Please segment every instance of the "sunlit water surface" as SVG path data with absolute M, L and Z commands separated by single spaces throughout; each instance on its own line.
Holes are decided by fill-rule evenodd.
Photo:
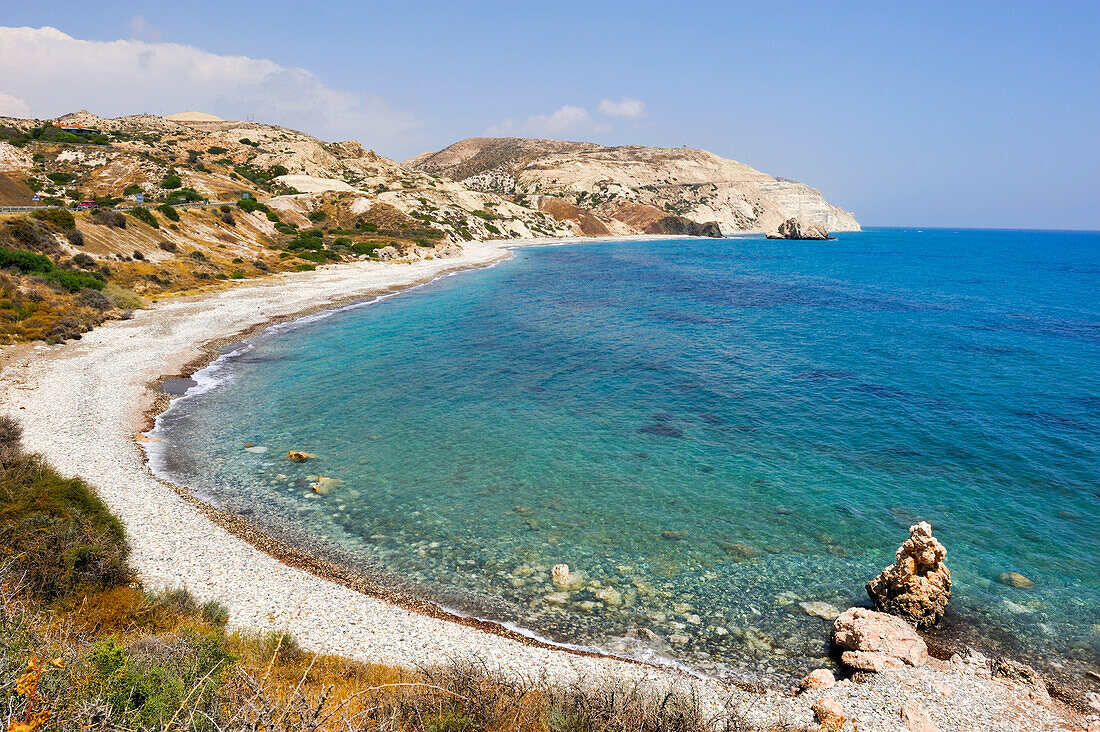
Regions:
M 377 303 L 275 328 L 200 375 L 201 386 L 160 417 L 158 435 L 168 438 L 153 465 L 225 510 L 246 516 L 275 535 L 363 569 L 376 568 L 454 610 L 516 624 L 555 641 L 680 660 L 704 670 L 782 679 L 827 662 L 828 622 L 799 603 L 823 603 L 840 609 L 865 600 L 863 584 L 890 562 L 910 523 L 928 519 L 948 550 L 955 586 L 952 612 L 1060 663 L 1090 667 L 1100 650 L 1100 233 L 878 229 L 822 243 L 747 239 L 603 243 L 519 250 L 515 258 L 494 268 L 452 276 Z M 582 574 L 578 587 L 563 596 L 550 582 L 550 568 L 559 562 Z M 1025 574 L 1036 587 L 1019 590 L 996 581 L 1006 570 Z M 343 481 L 323 497 L 309 489 L 317 474 Z M 283 458 L 290 448 L 318 455 L 299 465 Z

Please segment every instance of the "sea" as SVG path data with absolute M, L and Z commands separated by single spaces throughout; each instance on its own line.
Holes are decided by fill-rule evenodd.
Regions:
M 157 419 L 154 471 L 286 542 L 424 597 L 457 614 L 492 620 L 550 642 L 689 667 L 701 673 L 781 685 L 815 667 L 834 665 L 828 640 L 832 616 L 851 605 L 870 605 L 863 585 L 890 563 L 912 524 L 927 520 L 948 552 L 954 596 L 935 643 L 963 639 L 1081 680 L 1100 663 L 1100 233 L 1096 232 L 873 228 L 824 241 L 780 241 L 754 237 L 597 242 L 520 249 L 500 265 L 445 277 L 420 287 L 278 325 L 235 346 L 195 377 L 197 384 Z M 570 567 L 569 587 L 555 586 L 550 570 L 559 563 Z M 301 464 L 285 459 L 289 449 L 317 456 Z M 1006 572 L 1024 576 L 1026 588 L 1006 581 Z

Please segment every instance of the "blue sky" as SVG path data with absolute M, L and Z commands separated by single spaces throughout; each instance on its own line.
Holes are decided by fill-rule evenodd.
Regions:
M 83 107 L 105 116 L 144 111 L 165 114 L 192 108 L 290 125 L 328 139 L 354 138 L 397 160 L 474 135 L 509 134 L 591 140 L 602 143 L 700 147 L 818 187 L 829 200 L 852 210 L 867 225 L 975 226 L 1100 229 L 1100 3 L 728 3 L 519 3 L 190 2 L 4 3 L 4 26 L 54 27 L 72 39 L 35 37 L 33 52 L 12 42 L 0 43 L 0 113 L 25 110 L 44 117 Z

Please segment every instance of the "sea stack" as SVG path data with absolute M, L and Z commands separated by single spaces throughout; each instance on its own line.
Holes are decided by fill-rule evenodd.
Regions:
M 827 240 L 834 239 L 823 226 L 816 224 L 806 224 L 794 218 L 787 218 L 778 228 L 777 233 L 768 233 L 767 238 L 772 239 L 813 240 Z
M 919 630 L 935 625 L 943 616 L 951 596 L 951 582 L 950 571 L 944 563 L 946 549 L 932 534 L 931 525 L 924 521 L 910 527 L 910 536 L 897 551 L 895 563 L 865 585 L 867 592 L 877 610 L 901 617 L 915 624 Z

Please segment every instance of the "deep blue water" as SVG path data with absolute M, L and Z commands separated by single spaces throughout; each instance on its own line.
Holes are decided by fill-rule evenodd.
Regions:
M 863 584 L 890 562 L 909 525 L 924 518 L 947 547 L 955 584 L 952 614 L 1006 634 L 1054 662 L 1094 668 L 1100 653 L 1100 233 L 877 229 L 822 243 L 744 239 L 601 243 L 520 250 L 504 265 L 447 278 L 377 303 L 279 327 L 216 363 L 204 378 L 214 388 L 180 399 L 159 421 L 166 448 L 154 465 L 227 510 L 242 513 L 274 533 L 365 568 L 380 568 L 451 608 L 520 625 L 557 641 L 674 658 L 705 668 L 783 678 L 826 660 L 829 622 L 806 613 L 798 603 L 820 601 L 841 609 L 864 600 Z M 583 573 L 584 586 L 562 599 L 550 582 L 549 568 L 560 561 Z M 324 497 L 308 488 L 317 473 L 343 481 Z M 1034 589 L 1013 588 L 996 581 L 1007 570 L 1031 578 Z M 318 455 L 301 466 L 281 458 L 290 448 Z

